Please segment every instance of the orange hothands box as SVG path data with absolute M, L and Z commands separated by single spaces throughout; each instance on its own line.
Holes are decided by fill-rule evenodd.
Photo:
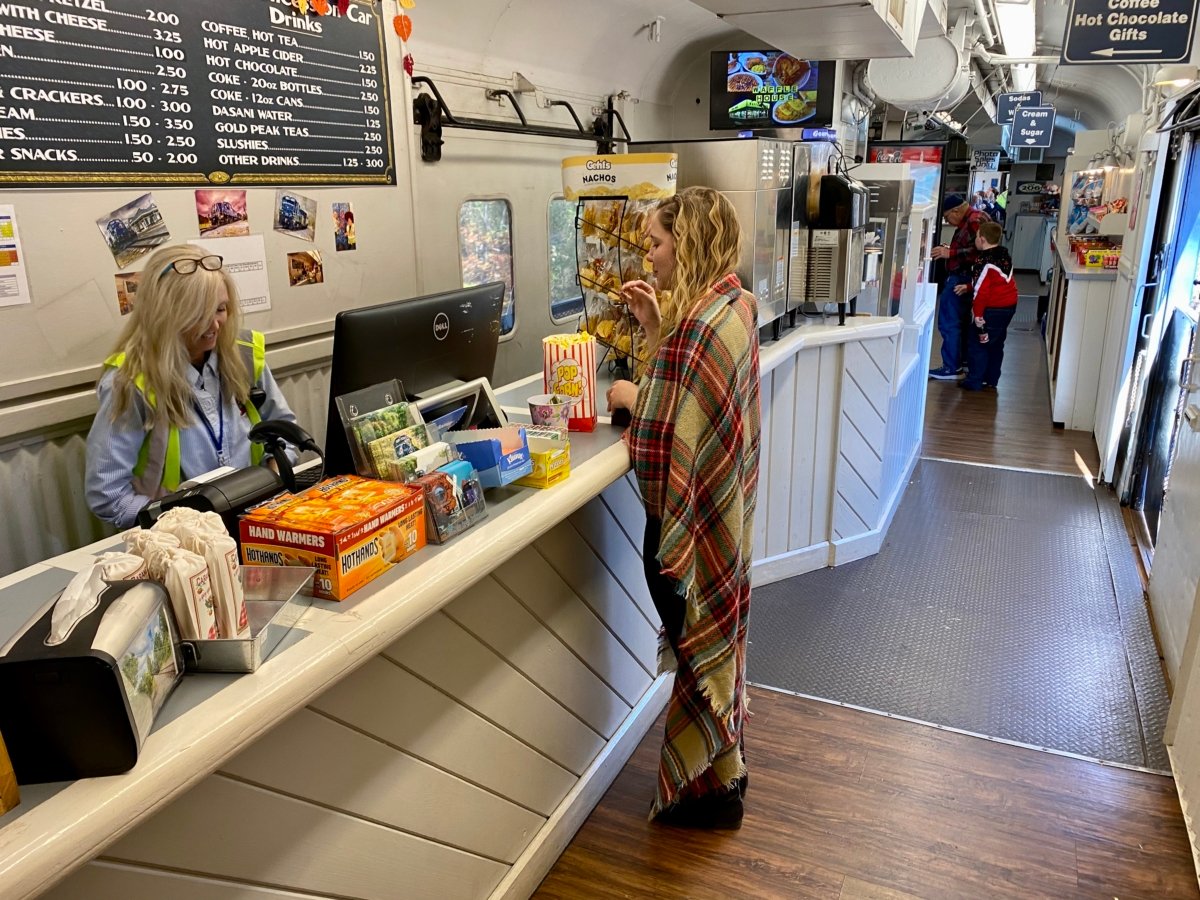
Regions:
M 423 491 L 418 487 L 345 475 L 331 478 L 297 495 L 283 495 L 249 510 L 239 520 L 242 560 L 247 565 L 291 565 L 316 567 L 312 595 L 340 601 L 426 544 Z

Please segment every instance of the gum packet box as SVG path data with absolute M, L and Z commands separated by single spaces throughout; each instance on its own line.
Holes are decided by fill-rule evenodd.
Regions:
M 427 544 L 422 490 L 402 484 L 345 475 L 329 479 L 297 495 L 283 495 L 249 510 L 238 523 L 244 565 L 281 565 L 316 568 L 312 589 L 314 597 L 340 601 Z
M 310 583 L 316 570 L 308 567 L 276 566 L 246 566 L 241 569 L 242 581 L 249 626 L 249 636 L 244 638 L 183 641 L 185 667 L 189 672 L 254 673 L 279 645 L 312 604 Z
M 551 429 L 542 430 L 532 429 L 528 432 L 528 442 L 533 472 L 516 480 L 517 485 L 542 489 L 551 487 L 566 479 L 570 472 L 570 444 L 563 431 Z

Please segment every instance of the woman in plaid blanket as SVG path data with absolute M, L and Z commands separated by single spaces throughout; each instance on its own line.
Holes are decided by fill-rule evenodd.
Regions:
M 633 421 L 625 436 L 647 513 L 643 555 L 649 588 L 663 623 L 659 668 L 676 670 L 651 817 L 666 824 L 710 828 L 739 828 L 747 778 L 742 749 L 742 731 L 746 713 L 745 658 L 760 431 L 759 378 L 756 301 L 734 274 L 740 258 L 740 230 L 732 204 L 718 191 L 695 186 L 659 204 L 648 225 L 657 291 L 643 280 L 625 283 L 622 296 L 646 333 L 647 364 L 638 384 L 618 380 L 608 392 L 609 409 L 630 408 Z

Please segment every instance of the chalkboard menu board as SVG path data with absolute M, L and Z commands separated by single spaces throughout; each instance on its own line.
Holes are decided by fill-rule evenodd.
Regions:
M 381 11 L 372 0 L 353 0 L 343 14 L 304 15 L 288 0 L 6 0 L 0 4 L 0 185 L 30 187 L 63 185 L 390 184 L 395 177 Z

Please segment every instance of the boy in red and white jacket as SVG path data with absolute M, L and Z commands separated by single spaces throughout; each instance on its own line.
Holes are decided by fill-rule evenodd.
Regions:
M 1009 252 L 999 244 L 1003 236 L 1002 227 L 995 222 L 981 224 L 974 243 L 980 254 L 972 267 L 970 284 L 959 285 L 954 289 L 961 295 L 972 294 L 972 313 L 976 337 L 967 341 L 968 375 L 958 385 L 963 389 L 977 391 L 985 387 L 995 388 L 1000 378 L 1007 329 L 1016 311 L 1018 295 Z

